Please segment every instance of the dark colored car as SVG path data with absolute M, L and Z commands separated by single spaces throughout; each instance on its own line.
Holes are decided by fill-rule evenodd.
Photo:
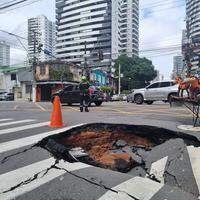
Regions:
M 14 101 L 14 93 L 2 92 L 0 92 L 0 101 Z
M 51 99 L 51 102 L 53 102 L 55 96 L 58 95 L 60 98 L 61 103 L 64 104 L 72 105 L 74 103 L 79 103 L 80 101 L 80 94 L 79 85 L 68 85 L 68 86 L 54 94 L 53 95 Z M 97 106 L 100 106 L 102 103 L 104 99 L 103 93 L 99 90 L 96 88 L 95 88 L 90 96 L 90 104 L 93 103 Z

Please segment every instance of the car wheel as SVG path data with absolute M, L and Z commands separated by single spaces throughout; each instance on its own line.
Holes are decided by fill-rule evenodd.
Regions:
M 152 105 L 154 101 L 146 101 L 146 104 L 151 105 Z
M 52 104 L 54 102 L 55 96 L 51 97 L 51 100 L 50 100 Z
M 71 106 L 73 104 L 71 103 L 67 103 L 68 106 Z
M 172 102 L 172 98 L 173 96 L 177 96 L 177 93 L 172 93 L 168 95 L 168 102 L 171 103 Z
M 101 106 L 102 104 L 102 102 L 100 100 L 99 102 L 95 102 L 96 107 L 97 106 Z
M 134 102 L 139 105 L 143 104 L 144 100 L 143 96 L 141 94 L 137 94 L 134 99 Z

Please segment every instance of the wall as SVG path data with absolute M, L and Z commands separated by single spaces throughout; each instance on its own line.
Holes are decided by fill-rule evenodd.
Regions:
M 16 86 L 16 82 L 19 86 L 19 82 L 14 80 L 12 82 L 11 79 L 11 74 L 8 74 L 0 73 L 0 90 L 6 90 L 8 92 L 13 92 L 13 87 Z

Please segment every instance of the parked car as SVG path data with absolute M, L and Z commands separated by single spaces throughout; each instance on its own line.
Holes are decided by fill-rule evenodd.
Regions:
M 80 94 L 79 85 L 77 84 L 69 85 L 63 89 L 52 95 L 51 100 L 52 103 L 56 95 L 60 97 L 60 100 L 62 104 L 66 104 L 71 105 L 74 103 L 79 103 L 80 101 Z M 101 106 L 102 102 L 103 104 L 104 97 L 102 92 L 97 88 L 92 87 L 93 91 L 91 95 L 90 104 L 94 103 L 97 106 Z
M 126 101 L 127 100 L 127 96 L 124 94 L 116 94 L 115 96 L 114 94 L 111 98 L 112 101 Z
M 127 102 L 134 102 L 134 90 L 131 90 L 127 96 Z
M 155 101 L 166 101 L 164 102 L 170 101 L 171 96 L 173 95 L 177 95 L 178 89 L 178 85 L 173 82 L 175 81 L 163 81 L 159 82 L 155 82 L 151 84 L 145 88 L 139 89 L 134 90 L 133 95 L 133 99 L 136 104 L 143 104 L 144 102 L 150 105 L 151 104 Z
M 5 92 L 0 92 L 0 101 L 13 101 L 14 99 L 14 93 L 10 93 L 3 91 Z

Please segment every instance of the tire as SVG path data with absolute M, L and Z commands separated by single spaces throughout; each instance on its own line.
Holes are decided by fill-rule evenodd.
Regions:
M 51 97 L 51 103 L 55 102 L 54 101 L 55 96 Z
M 71 103 L 67 103 L 68 106 L 71 106 L 73 104 Z
M 154 101 L 146 101 L 145 103 L 149 105 L 152 105 Z
M 94 102 L 96 106 L 101 106 L 103 102 L 101 101 L 97 102 Z
M 143 96 L 141 94 L 137 94 L 136 96 L 135 94 L 134 101 L 135 103 L 139 105 L 143 104 L 144 100 Z
M 168 101 L 170 104 L 172 100 L 172 96 L 177 96 L 177 93 L 172 93 L 168 95 Z

